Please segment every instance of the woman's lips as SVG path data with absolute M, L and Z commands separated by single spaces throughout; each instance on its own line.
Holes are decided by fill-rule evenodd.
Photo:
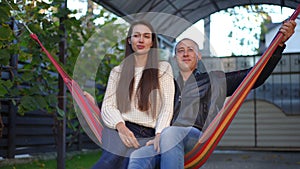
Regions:
M 144 49 L 146 47 L 142 45 L 137 45 L 137 48 L 140 49 Z

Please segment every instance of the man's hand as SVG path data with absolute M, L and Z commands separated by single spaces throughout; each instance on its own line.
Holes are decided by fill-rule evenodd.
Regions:
M 283 35 L 283 37 L 282 42 L 278 45 L 283 46 L 286 41 L 293 35 L 295 31 L 296 23 L 295 21 L 285 21 L 282 25 L 280 29 L 279 30 Z

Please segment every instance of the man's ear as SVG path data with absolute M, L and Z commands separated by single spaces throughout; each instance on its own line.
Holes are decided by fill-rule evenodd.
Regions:
M 202 59 L 202 55 L 200 51 L 198 53 L 198 60 L 201 60 Z

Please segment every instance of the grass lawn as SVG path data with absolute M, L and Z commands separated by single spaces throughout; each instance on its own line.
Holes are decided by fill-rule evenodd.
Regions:
M 71 156 L 68 155 L 66 158 L 65 165 L 66 163 L 66 169 L 89 169 L 93 166 L 92 165 L 96 163 L 99 158 L 101 154 L 101 152 L 99 151 L 93 152 L 95 151 L 91 152 L 85 152 Z M 57 164 L 56 159 L 52 159 L 50 160 L 34 160 L 30 162 L 26 163 L 18 164 L 13 164 L 5 166 L 0 166 L 1 169 L 55 169 L 57 168 Z M 0 162 L 1 164 L 1 160 Z

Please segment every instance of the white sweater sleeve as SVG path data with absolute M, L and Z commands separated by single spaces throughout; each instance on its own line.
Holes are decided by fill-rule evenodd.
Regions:
M 101 112 L 102 118 L 107 127 L 114 129 L 116 128 L 116 124 L 120 123 L 118 122 L 123 122 L 125 123 L 120 112 L 117 107 L 116 94 L 117 85 L 119 81 L 120 73 L 120 72 L 118 69 L 121 67 L 114 67 L 110 73 L 105 94 L 102 105 Z
M 161 98 L 162 103 L 161 104 L 161 108 L 159 112 L 156 126 L 156 133 L 161 133 L 161 132 L 164 128 L 169 126 L 173 116 L 173 111 L 174 97 L 175 89 L 174 85 L 173 74 L 171 66 L 168 62 L 161 62 L 160 65 L 160 70 L 163 70 L 160 75 L 160 82 L 161 94 L 162 100 Z

